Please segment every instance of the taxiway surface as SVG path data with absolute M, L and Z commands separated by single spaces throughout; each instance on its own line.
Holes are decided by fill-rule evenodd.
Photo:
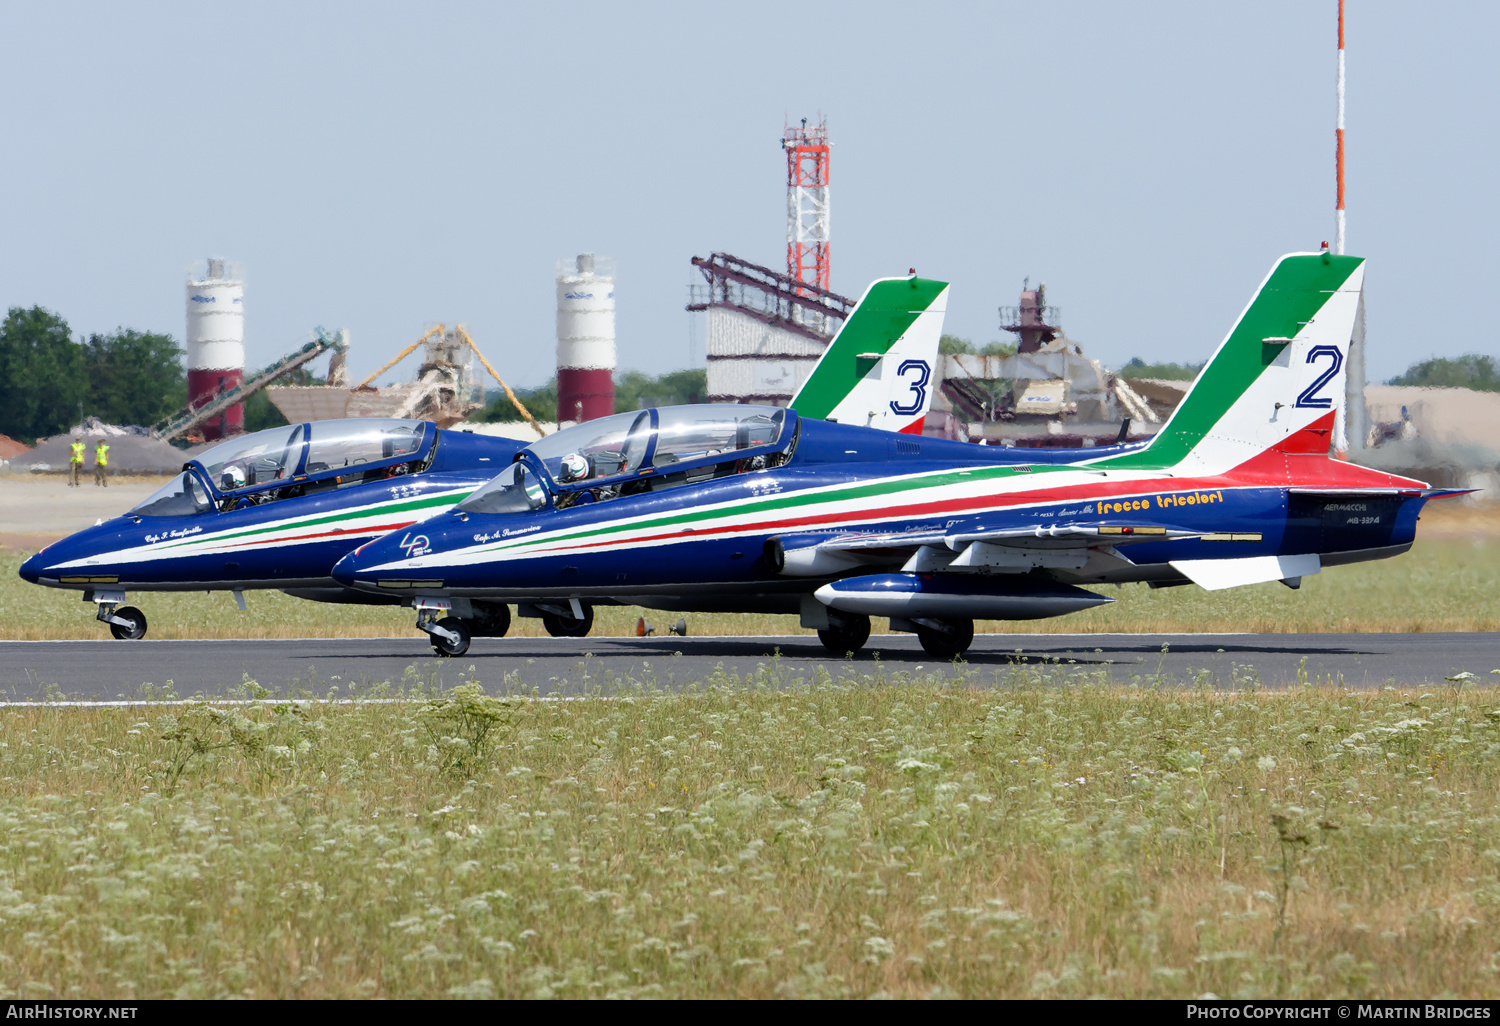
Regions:
M 598 687 L 610 692 L 629 679 L 670 687 L 706 679 L 717 670 L 743 678 L 773 664 L 784 680 L 812 675 L 820 664 L 836 677 L 875 671 L 882 670 L 965 676 L 977 685 L 1004 683 L 1019 665 L 1049 664 L 1073 672 L 1104 672 L 1113 683 L 1213 684 L 1218 687 L 1283 687 L 1304 680 L 1365 688 L 1387 685 L 1435 685 L 1467 669 L 1487 684 L 1500 683 L 1500 633 L 1435 634 L 989 635 L 977 637 L 962 666 L 949 665 L 925 655 L 913 635 L 877 635 L 855 661 L 831 659 L 811 636 L 545 639 L 478 639 L 461 659 L 437 659 L 421 636 L 378 639 L 0 642 L 0 699 L 12 701 L 137 699 L 161 694 L 168 683 L 179 696 L 225 697 L 237 691 L 247 676 L 275 695 L 359 695 L 382 683 L 425 682 L 447 687 L 473 677 L 492 690 L 575 694 Z

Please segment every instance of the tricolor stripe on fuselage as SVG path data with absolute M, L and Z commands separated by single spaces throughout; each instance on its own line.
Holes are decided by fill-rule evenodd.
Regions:
M 806 533 L 929 529 L 938 519 L 1076 507 L 1074 512 L 1095 520 L 1128 516 L 1112 506 L 1167 495 L 1211 494 L 1223 503 L 1176 502 L 1149 512 L 1152 523 L 1188 516 L 1201 521 L 1206 510 L 1258 509 L 1267 546 L 1273 546 L 1286 522 L 1286 490 L 1294 486 L 1388 487 L 1415 493 L 1424 484 L 1326 460 L 1332 398 L 1342 393 L 1342 368 L 1364 275 L 1361 258 L 1299 253 L 1278 261 L 1169 422 L 1144 449 L 1061 465 L 1003 466 L 961 463 L 892 475 L 890 462 L 800 467 L 795 459 L 786 467 L 728 478 L 681 492 L 616 500 L 526 519 L 476 517 L 473 543 L 437 547 L 423 555 L 359 566 L 359 577 L 395 570 L 451 579 L 447 586 L 474 593 L 489 566 L 498 591 L 522 586 L 505 564 L 587 554 L 601 557 L 659 546 L 683 546 L 707 540 Z M 640 585 L 630 580 L 619 587 L 589 585 L 589 594 L 629 593 Z M 451 544 L 463 528 L 447 523 L 438 529 Z M 1106 497 L 1111 505 L 1107 515 L 1097 507 Z M 596 578 L 602 565 L 589 563 Z M 678 577 L 692 578 L 691 566 Z

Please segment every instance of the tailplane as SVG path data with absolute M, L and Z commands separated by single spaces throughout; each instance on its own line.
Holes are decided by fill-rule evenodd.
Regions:
M 948 283 L 913 277 L 880 279 L 870 285 L 791 403 L 801 416 L 920 435 L 937 381 L 935 377 L 939 345 L 949 288 Z

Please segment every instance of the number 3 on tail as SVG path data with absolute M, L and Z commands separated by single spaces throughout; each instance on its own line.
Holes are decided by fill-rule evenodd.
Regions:
M 915 377 L 907 381 L 910 391 L 910 401 L 905 403 L 893 400 L 889 403 L 890 410 L 899 415 L 910 415 L 920 412 L 926 404 L 927 390 L 931 369 L 925 361 L 917 360 L 906 360 L 900 364 L 897 373 L 898 379 L 907 379 L 908 371 L 915 371 Z
M 1296 408 L 1316 408 L 1327 409 L 1333 406 L 1333 398 L 1317 395 L 1338 373 L 1342 366 L 1343 359 L 1340 349 L 1333 345 L 1317 345 L 1309 351 L 1306 361 L 1309 365 L 1315 363 L 1322 357 L 1327 357 L 1331 361 L 1329 365 L 1298 397 L 1295 404 Z

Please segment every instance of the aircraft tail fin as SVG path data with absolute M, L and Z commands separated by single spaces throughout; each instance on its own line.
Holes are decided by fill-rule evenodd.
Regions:
M 1279 259 L 1166 424 L 1145 449 L 1108 460 L 1109 465 L 1146 468 L 1191 467 L 1196 473 L 1220 473 L 1235 468 L 1274 448 L 1286 452 L 1329 452 L 1335 416 L 1344 403 L 1346 367 L 1363 285 L 1364 259 L 1325 253 L 1290 254 Z
M 949 288 L 947 282 L 911 277 L 878 279 L 869 286 L 790 404 L 802 416 L 920 435 L 934 390 L 938 351 Z

